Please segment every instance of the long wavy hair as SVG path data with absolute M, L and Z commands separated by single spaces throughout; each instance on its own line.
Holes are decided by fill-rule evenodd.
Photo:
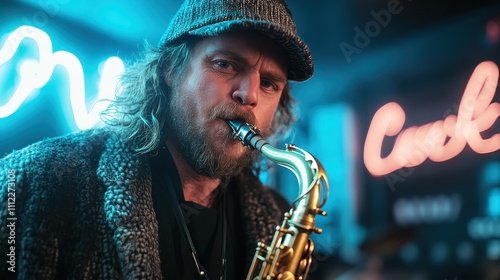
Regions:
M 168 120 L 167 110 L 171 89 L 165 82 L 165 76 L 171 77 L 173 81 L 180 79 L 187 67 L 189 59 L 194 47 L 199 39 L 191 37 L 186 40 L 177 44 L 159 47 L 155 47 L 146 43 L 144 51 L 137 60 L 128 66 L 121 77 L 116 97 L 109 107 L 101 113 L 101 119 L 107 128 L 115 132 L 126 142 L 133 143 L 135 151 L 141 154 L 155 152 L 163 143 L 166 131 L 164 129 Z M 290 94 L 290 88 L 288 83 L 282 93 L 278 108 L 274 117 L 272 128 L 272 135 L 281 135 L 289 129 L 294 120 L 292 109 L 294 101 Z

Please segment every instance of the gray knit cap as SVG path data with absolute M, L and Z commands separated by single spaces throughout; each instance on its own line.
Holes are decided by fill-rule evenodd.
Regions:
M 204 36 L 214 36 L 225 32 L 239 30 L 256 30 L 265 34 L 282 46 L 288 54 L 289 60 L 288 80 L 302 81 L 311 77 L 313 73 L 313 60 L 309 49 L 305 43 L 298 37 L 296 27 L 291 14 L 284 0 L 186 0 L 175 15 L 161 39 L 159 45 L 162 46 L 176 42 L 185 35 Z

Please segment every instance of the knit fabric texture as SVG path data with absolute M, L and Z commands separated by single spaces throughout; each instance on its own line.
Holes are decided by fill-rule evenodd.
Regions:
M 184 35 L 201 36 L 214 36 L 231 31 L 253 30 L 262 32 L 283 47 L 289 58 L 288 79 L 298 81 L 306 80 L 313 75 L 313 59 L 308 47 L 297 34 L 297 29 L 290 11 L 285 1 L 281 0 L 185 0 L 171 22 L 160 40 L 159 46 L 164 46 L 178 42 Z
M 158 233 L 158 227 L 153 207 L 150 162 L 147 155 L 138 155 L 127 145 L 122 142 L 113 134 L 99 130 L 89 130 L 42 141 L 10 154 L 0 160 L 0 241 L 0 274 L 5 275 L 16 275 L 18 279 L 161 279 Z M 240 202 L 247 249 L 247 271 L 258 241 L 263 241 L 269 244 L 285 209 L 280 209 L 270 189 L 263 186 L 251 172 L 243 172 L 236 180 L 241 193 Z M 10 246 L 15 246 L 15 273 L 7 272 Z M 12 234 L 7 226 L 12 220 L 7 218 L 15 218 L 15 245 L 6 242 Z M 9 207 L 8 198 L 13 196 L 7 193 L 15 193 L 15 208 Z M 14 177 L 15 185 L 8 185 L 9 179 Z

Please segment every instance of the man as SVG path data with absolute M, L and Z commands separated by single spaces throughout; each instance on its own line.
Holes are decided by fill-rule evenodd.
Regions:
M 279 0 L 266 1 L 188 0 L 181 7 L 166 31 L 158 47 L 152 48 L 124 74 L 120 91 L 115 103 L 103 114 L 104 125 L 98 128 L 40 142 L 6 156 L 0 163 L 1 205 L 0 268 L 10 274 L 14 264 L 18 279 L 122 279 L 242 279 L 249 267 L 258 241 L 269 243 L 288 206 L 283 198 L 261 184 L 257 178 L 258 158 L 232 137 L 227 120 L 242 119 L 259 127 L 266 138 L 289 126 L 292 120 L 288 80 L 306 81 L 313 73 L 312 59 L 308 48 L 297 36 L 294 23 L 286 4 Z M 15 197 L 15 205 L 8 202 L 9 193 Z M 14 232 L 9 227 L 9 223 L 14 223 Z

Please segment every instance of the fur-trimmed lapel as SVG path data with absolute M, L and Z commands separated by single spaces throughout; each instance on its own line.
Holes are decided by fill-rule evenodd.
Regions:
M 116 243 L 118 256 L 123 276 L 129 279 L 161 279 L 161 274 L 158 244 L 158 226 L 153 208 L 151 174 L 148 157 L 136 155 L 132 150 L 113 136 L 106 140 L 106 148 L 99 164 L 98 175 L 104 183 L 106 187 L 104 206 L 108 224 L 113 234 L 113 238 Z

